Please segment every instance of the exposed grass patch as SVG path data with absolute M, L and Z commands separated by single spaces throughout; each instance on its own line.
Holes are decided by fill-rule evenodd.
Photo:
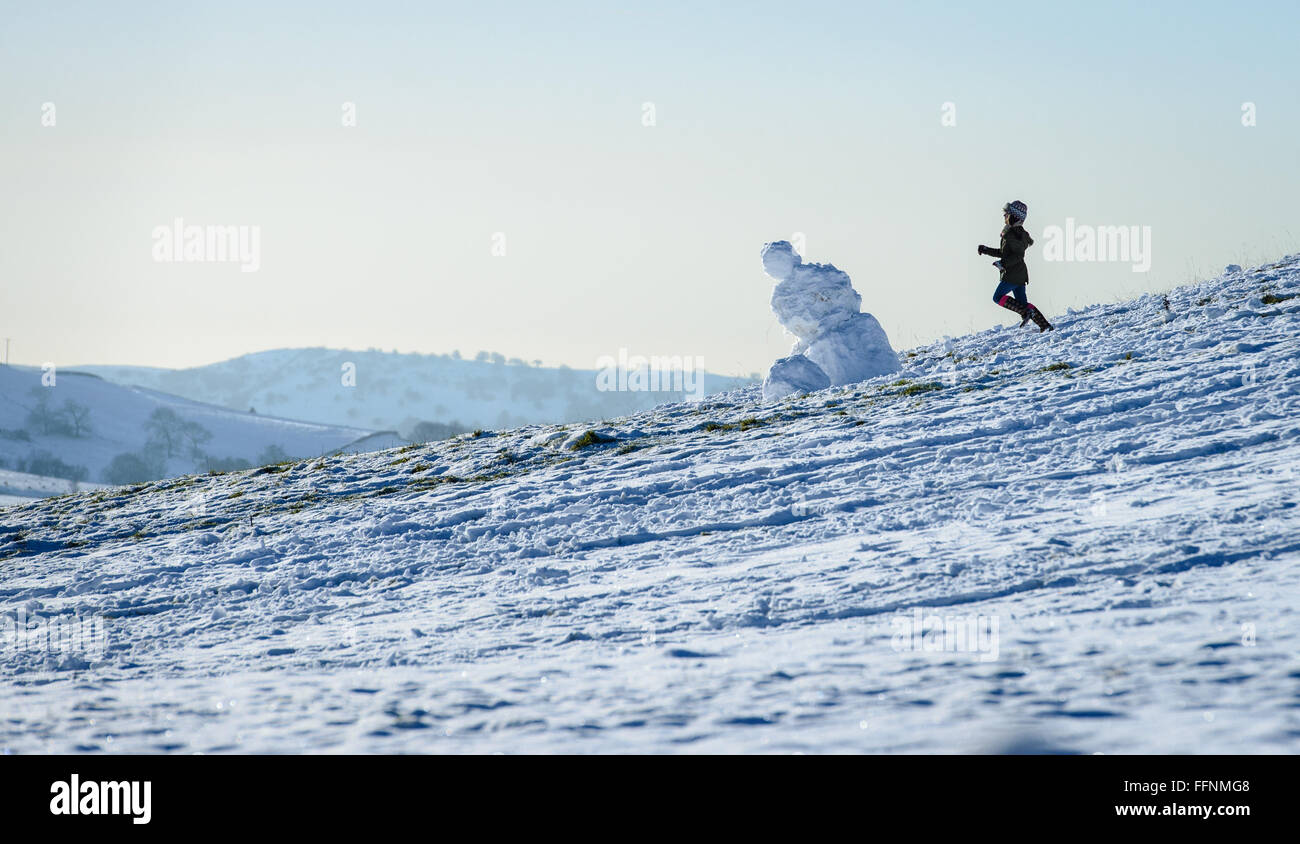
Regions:
M 1071 365 L 1066 362 L 1058 362 L 1042 368 L 1038 372 L 1047 372 L 1062 371 L 1071 369 Z
M 321 500 L 321 496 L 315 493 L 310 492 L 305 494 L 288 506 L 287 512 L 291 514 L 295 514 L 300 512 L 312 504 Z M 386 490 L 396 491 L 395 487 L 387 487 Z M 380 490 L 378 494 L 384 494 L 384 490 Z
M 422 490 L 434 488 L 443 484 L 451 484 L 464 482 L 463 478 L 453 475 L 443 475 L 441 476 L 420 478 L 415 480 L 408 484 L 408 489 L 415 490 Z M 357 495 L 363 496 L 367 493 L 362 493 Z
M 1285 295 L 1281 296 L 1269 293 L 1260 298 L 1264 304 L 1276 304 L 1296 298 L 1296 295 Z
M 766 420 L 751 416 L 743 419 L 736 423 L 731 423 L 707 422 L 702 426 L 702 430 L 709 432 L 718 431 L 746 431 L 766 424 Z
M 570 451 L 577 451 L 595 445 L 611 443 L 615 441 L 614 438 L 607 437 L 600 434 L 593 430 L 588 430 L 581 435 L 570 447 Z

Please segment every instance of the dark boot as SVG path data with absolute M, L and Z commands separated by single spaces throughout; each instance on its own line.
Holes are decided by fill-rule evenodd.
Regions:
M 1040 333 L 1045 332 L 1050 330 L 1054 330 L 1054 327 L 1041 312 L 1031 304 L 1028 306 L 1029 316 L 1040 329 Z
M 998 304 L 1002 307 L 1016 313 L 1022 317 L 1021 328 L 1032 318 L 1032 312 L 1031 308 L 1021 304 L 1010 293 L 1001 298 Z

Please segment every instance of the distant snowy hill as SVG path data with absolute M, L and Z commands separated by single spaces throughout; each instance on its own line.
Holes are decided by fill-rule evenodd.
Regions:
M 313 348 L 261 352 L 210 365 L 183 370 L 114 366 L 77 367 L 119 383 L 138 385 L 229 408 L 333 424 L 399 431 L 408 436 L 418 421 L 458 425 L 460 430 L 495 429 L 533 423 L 560 423 L 612 418 L 684 398 L 682 391 L 603 391 L 597 388 L 596 370 L 543 367 L 485 354 L 483 360 L 465 360 L 451 356 Z M 756 383 L 752 380 L 702 373 L 703 393 L 712 394 Z
M 17 503 L 26 503 L 29 499 L 60 495 L 85 490 L 99 489 L 106 485 L 86 481 L 44 476 L 4 469 L 0 469 L 0 506 L 6 506 Z
M 1300 487 L 1300 255 L 1281 262 L 1128 302 L 1057 315 L 1054 334 L 1008 325 L 903 352 L 899 373 L 766 403 L 757 387 L 628 416 L 600 426 L 532 426 L 398 449 L 80 494 L 0 510 L 0 580 L 11 645 L 0 665 L 0 752 L 828 752 L 1056 751 L 1086 753 L 1293 753 L 1300 749 Z M 23 634 L 93 617 L 107 624 L 91 645 L 51 654 Z
M 0 471 L 0 495 L 20 496 L 62 494 L 82 483 L 121 483 L 206 470 L 253 466 L 287 457 L 316 456 L 343 448 L 374 433 L 366 429 L 301 422 L 237 412 L 146 389 L 122 386 L 82 372 L 56 369 L 52 385 L 47 386 L 40 369 L 0 366 Z M 389 438 L 374 447 L 393 444 Z

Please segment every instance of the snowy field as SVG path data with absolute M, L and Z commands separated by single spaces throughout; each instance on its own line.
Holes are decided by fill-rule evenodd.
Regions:
M 32 499 L 66 494 L 86 490 L 95 490 L 104 488 L 108 485 L 84 481 L 74 481 L 0 469 L 0 507 L 13 503 L 23 503 Z
M 44 371 L 32 367 L 0 366 L 0 471 L 0 490 L 0 494 L 19 496 L 51 495 L 68 491 L 69 481 L 18 470 L 21 464 L 44 453 L 85 472 L 82 488 L 105 480 L 105 471 L 116 457 L 126 452 L 141 453 L 147 449 L 152 413 L 167 410 L 185 422 L 199 426 L 205 434 L 200 455 L 182 447 L 160 461 L 159 474 L 180 474 L 211 465 L 210 459 L 240 458 L 255 466 L 260 453 L 273 446 L 291 455 L 302 456 L 334 452 L 375 433 L 363 428 L 319 424 L 231 410 L 143 388 L 117 385 L 94 375 L 72 370 L 58 371 L 51 387 L 46 385 Z M 57 416 L 70 404 L 80 405 L 86 414 L 85 428 L 78 437 L 65 430 L 42 430 L 31 414 L 44 399 L 51 415 Z
M 595 431 L 537 426 L 397 450 L 81 494 L 0 510 L 0 606 L 9 614 L 0 679 L 0 752 L 943 752 L 1049 750 L 1088 753 L 1290 753 L 1300 749 L 1300 493 L 1300 257 L 1246 272 L 1158 296 L 1056 316 L 1057 332 L 1002 327 L 903 353 L 900 373 L 765 405 L 757 387 L 627 417 Z M 83 653 L 41 651 L 15 627 L 20 609 L 28 626 L 105 616 L 104 635 Z M 978 630 L 973 640 L 937 635 L 931 617 Z

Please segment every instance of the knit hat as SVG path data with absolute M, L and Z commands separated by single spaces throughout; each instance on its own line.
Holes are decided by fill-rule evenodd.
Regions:
M 1014 221 L 1018 223 L 1024 222 L 1027 217 L 1027 205 L 1021 201 L 1018 200 L 1007 203 L 1003 208 L 1003 212 L 1011 215 Z

